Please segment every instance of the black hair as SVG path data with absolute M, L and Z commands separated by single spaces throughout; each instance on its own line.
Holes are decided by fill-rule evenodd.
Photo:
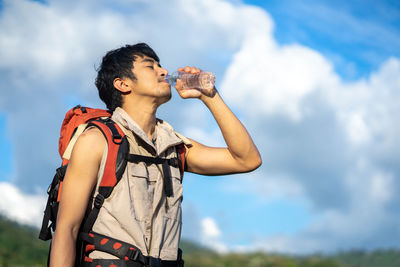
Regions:
M 153 49 L 145 43 L 139 43 L 134 45 L 126 45 L 120 48 L 114 50 L 108 51 L 102 59 L 101 65 L 97 70 L 98 73 L 95 82 L 100 97 L 110 111 L 114 111 L 118 107 L 122 107 L 122 93 L 114 87 L 113 83 L 115 78 L 128 78 L 135 80 L 136 78 L 132 72 L 133 64 L 138 56 L 142 57 L 147 56 L 159 62 L 159 59 Z

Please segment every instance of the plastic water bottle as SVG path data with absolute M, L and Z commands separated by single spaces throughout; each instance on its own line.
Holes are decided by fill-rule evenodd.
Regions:
M 195 89 L 202 91 L 206 93 L 213 91 L 215 82 L 215 77 L 213 73 L 209 72 L 201 72 L 197 74 L 193 74 L 184 72 L 175 72 L 171 75 L 167 75 L 166 79 L 169 84 L 171 84 L 171 86 L 175 86 L 178 78 L 182 81 L 182 89 L 194 88 Z

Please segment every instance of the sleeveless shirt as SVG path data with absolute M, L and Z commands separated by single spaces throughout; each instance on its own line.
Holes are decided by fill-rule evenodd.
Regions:
M 110 196 L 105 200 L 93 227 L 93 231 L 137 246 L 145 256 L 150 256 L 164 260 L 176 260 L 181 233 L 182 221 L 181 205 L 183 192 L 181 175 L 178 167 L 171 166 L 173 193 L 171 197 L 166 196 L 163 189 L 163 181 L 162 166 L 157 164 L 147 165 L 143 162 L 136 163 L 128 162 L 122 177 Z M 189 140 L 173 130 L 169 124 L 158 119 L 155 128 L 153 143 L 133 119 L 121 108 L 117 108 L 113 113 L 112 118 L 121 128 L 127 136 L 130 147 L 130 153 L 148 156 L 158 156 L 164 158 L 177 158 L 176 145 L 183 143 L 187 146 L 191 145 Z M 89 256 L 98 259 L 112 259 L 117 258 L 109 254 L 94 250 Z M 98 179 L 94 195 L 98 194 L 99 177 L 102 177 L 107 151 L 106 147 L 98 173 Z

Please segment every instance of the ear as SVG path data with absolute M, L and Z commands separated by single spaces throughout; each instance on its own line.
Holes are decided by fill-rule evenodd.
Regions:
M 125 79 L 117 78 L 115 78 L 113 82 L 114 87 L 118 90 L 123 93 L 127 93 L 131 92 L 131 88 Z

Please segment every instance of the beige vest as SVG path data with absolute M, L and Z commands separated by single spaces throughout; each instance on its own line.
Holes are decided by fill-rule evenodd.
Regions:
M 166 197 L 163 187 L 162 165 L 152 164 L 148 166 L 142 162 L 138 163 L 128 162 L 121 180 L 115 187 L 110 197 L 105 200 L 93 227 L 93 231 L 130 243 L 138 247 L 144 255 L 167 260 L 176 260 L 178 247 L 181 233 L 182 219 L 181 203 L 182 199 L 182 182 L 179 169 L 171 166 L 173 193 L 172 197 Z M 174 131 L 172 126 L 158 119 L 154 134 L 155 142 L 150 141 L 145 133 L 130 117 L 123 109 L 117 108 L 114 112 L 112 118 L 126 134 L 130 145 L 130 153 L 148 156 L 159 156 L 165 158 L 177 157 L 175 146 L 181 143 L 190 146 L 190 141 Z M 88 256 L 99 259 L 116 259 L 111 255 L 103 252 L 95 251 Z M 104 153 L 98 176 L 102 177 L 107 152 L 107 148 Z M 95 195 L 98 193 L 99 179 L 98 180 Z

